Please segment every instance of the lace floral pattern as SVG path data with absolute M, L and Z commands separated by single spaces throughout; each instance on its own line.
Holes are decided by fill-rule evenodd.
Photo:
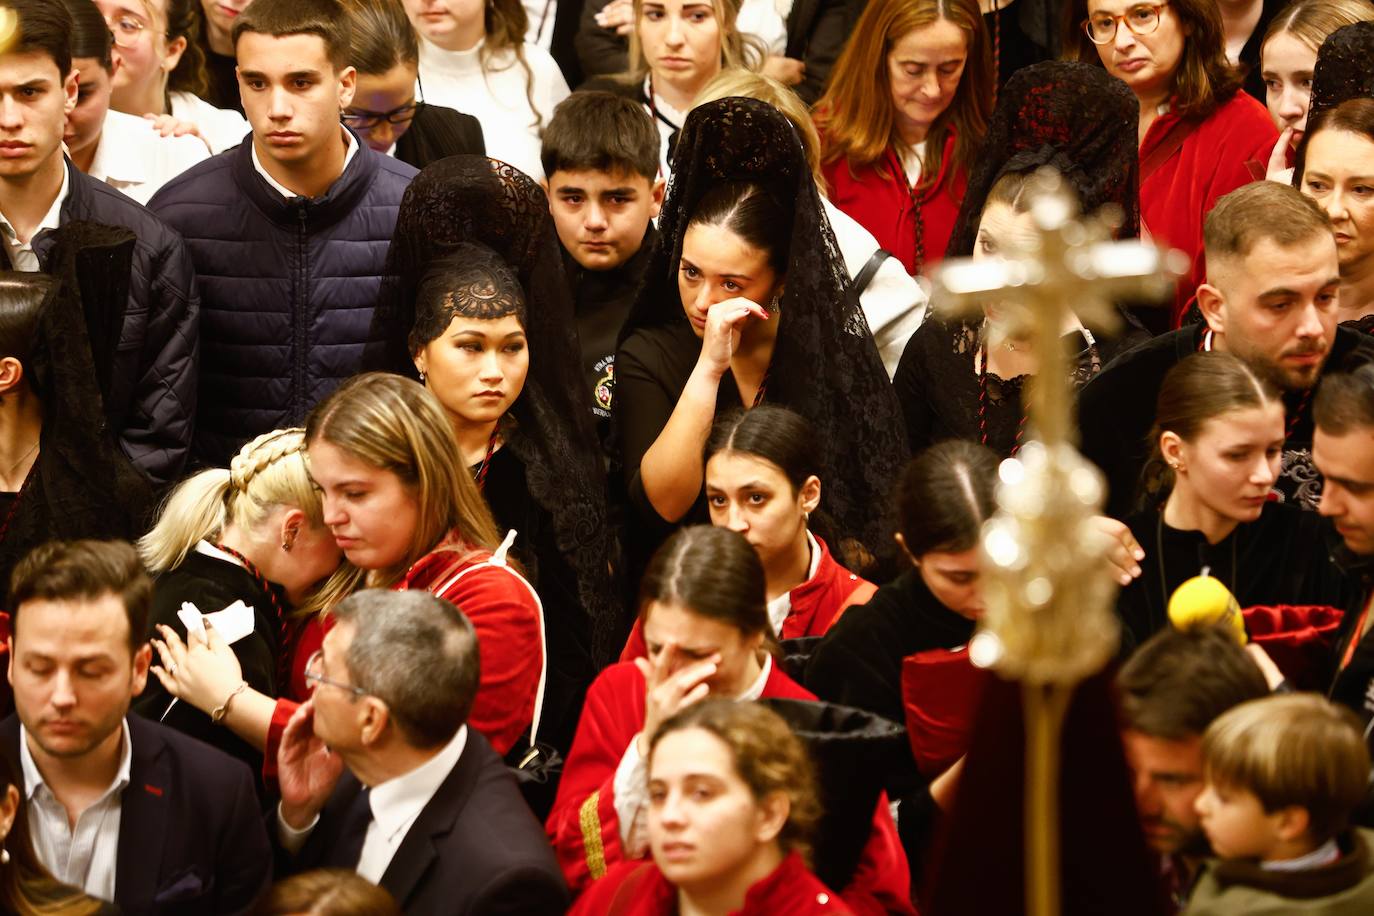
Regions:
M 528 324 L 523 292 L 514 274 L 499 255 L 484 245 L 460 243 L 421 277 L 417 286 L 414 321 L 409 335 L 411 349 L 416 350 L 441 336 L 456 316 L 491 321 L 514 313 L 523 325 Z
M 1358 22 L 1336 30 L 1322 43 L 1313 73 L 1308 119 L 1309 124 L 1321 111 L 1336 107 L 1346 100 L 1374 96 L 1374 68 L 1370 63 L 1374 56 L 1374 22 Z M 1302 143 L 1305 151 L 1306 134 Z
M 1028 172 L 1047 165 L 1058 168 L 1078 194 L 1081 211 L 1090 214 L 1109 202 L 1121 208 L 1123 221 L 1117 237 L 1137 237 L 1139 232 L 1137 129 L 1138 103 L 1130 89 L 1099 66 L 1067 61 L 1053 61 L 1028 66 L 1015 73 L 1000 93 L 947 248 L 947 257 L 971 256 L 987 195 L 1004 174 Z
M 859 572 L 862 563 L 891 553 L 891 492 L 905 457 L 901 413 L 862 311 L 845 295 L 849 283 L 841 255 L 808 166 L 802 144 L 790 122 L 768 104 L 753 99 L 727 98 L 699 106 L 689 114 L 675 148 L 672 175 L 659 223 L 663 244 L 646 271 L 646 283 L 621 334 L 621 342 L 636 329 L 684 321 L 676 280 L 684 233 L 699 200 L 720 181 L 750 181 L 760 184 L 793 214 L 790 252 L 776 342 L 768 374 L 767 400 L 798 412 L 814 425 L 823 448 L 824 509 L 836 526 L 846 565 Z
M 403 198 L 388 258 L 388 284 L 378 308 L 374 337 L 387 341 L 386 368 L 413 375 L 405 343 L 416 323 L 415 304 L 419 278 L 435 259 L 457 252 L 472 256 L 475 274 L 486 270 L 495 287 L 488 294 L 481 285 L 466 287 L 461 298 L 476 307 L 500 308 L 502 297 L 520 293 L 526 304 L 525 330 L 532 361 L 524 390 L 502 422 L 508 446 L 523 461 L 530 497 L 552 517 L 557 546 L 578 578 L 578 597 L 592 624 L 592 656 L 598 668 L 615 661 L 623 636 L 618 544 L 610 524 L 600 446 L 594 426 L 590 393 L 583 381 L 576 342 L 571 295 L 563 273 L 561 251 L 544 193 L 535 181 L 509 165 L 485 157 L 465 155 L 443 159 L 425 168 L 412 182 Z M 499 266 L 513 272 L 519 288 L 501 291 L 510 282 L 493 273 Z

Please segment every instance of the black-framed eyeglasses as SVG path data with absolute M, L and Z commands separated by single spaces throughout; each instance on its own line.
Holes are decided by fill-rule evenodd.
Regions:
M 340 682 L 323 676 L 320 670 L 322 666 L 323 654 L 322 649 L 314 652 L 307 660 L 304 670 L 304 678 L 312 693 L 316 688 L 312 685 L 319 684 L 330 685 L 350 693 L 357 697 L 367 697 L 367 692 L 356 686 Z
M 1145 35 L 1154 32 L 1158 27 L 1160 20 L 1160 11 L 1169 4 L 1168 0 L 1155 4 L 1139 4 L 1132 7 L 1124 14 L 1116 15 L 1103 12 L 1095 14 L 1084 20 L 1081 25 L 1085 33 L 1094 44 L 1103 45 L 1112 43 L 1116 37 L 1119 24 L 1124 22 L 1133 35 Z
M 344 111 L 342 116 L 343 120 L 347 125 L 356 129 L 369 130 L 377 126 L 383 121 L 395 125 L 410 123 L 424 106 L 424 101 L 414 101 L 383 113 L 357 109 L 349 109 Z

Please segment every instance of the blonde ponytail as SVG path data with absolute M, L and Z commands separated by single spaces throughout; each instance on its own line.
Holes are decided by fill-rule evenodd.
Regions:
M 199 541 L 217 537 L 224 527 L 226 519 L 226 498 L 231 488 L 231 472 L 223 469 L 210 469 L 198 473 L 177 486 L 162 505 L 156 525 L 136 543 L 144 565 L 155 575 L 179 566 Z

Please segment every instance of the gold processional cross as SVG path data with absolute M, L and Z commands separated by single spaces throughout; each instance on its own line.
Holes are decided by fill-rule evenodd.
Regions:
M 1104 492 L 1102 475 L 1076 451 L 1070 357 L 1062 334 L 1070 311 L 1085 325 L 1109 332 L 1119 324 L 1114 301 L 1163 298 L 1172 293 L 1181 255 L 1138 240 L 1112 241 L 1111 234 L 1121 220 L 1117 211 L 1079 220 L 1074 196 L 1054 169 L 1044 168 L 1032 177 L 1028 190 L 1034 237 L 993 259 L 945 261 L 934 273 L 932 304 L 948 317 L 983 316 L 984 306 L 996 305 L 998 333 L 1028 338 L 1039 365 L 1028 386 L 1028 422 L 1032 440 L 999 466 L 998 511 L 984 526 L 981 541 L 986 611 L 969 651 L 974 662 L 1022 685 L 1027 741 L 1025 833 L 1027 912 L 1035 916 L 1056 916 L 1060 912 L 1058 815 L 1059 757 L 1063 717 L 1076 684 L 1101 670 L 1118 647 L 1119 626 L 1110 609 L 1115 589 L 1103 539 L 1092 520 L 1100 513 Z

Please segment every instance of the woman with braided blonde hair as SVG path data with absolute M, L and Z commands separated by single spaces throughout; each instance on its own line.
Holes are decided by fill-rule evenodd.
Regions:
M 187 601 L 208 615 L 239 601 L 253 610 L 253 632 L 231 645 L 241 669 L 240 681 L 266 697 L 305 695 L 304 684 L 290 685 L 286 661 L 306 619 L 325 610 L 352 590 L 362 575 L 342 560 L 342 553 L 324 522 L 320 494 L 313 485 L 306 466 L 304 429 L 291 427 L 263 434 L 244 446 L 226 469 L 207 469 L 182 482 L 168 498 L 154 527 L 137 544 L 145 564 L 156 577 L 151 622 L 174 631 L 180 641 L 189 637 L 177 613 Z M 135 703 L 135 710 L 246 760 L 256 771 L 262 763 L 261 740 L 220 728 L 198 707 L 195 686 L 178 681 L 176 663 L 167 658 L 161 675 Z M 212 710 L 226 704 L 226 695 L 205 697 L 205 706 Z M 188 700 L 172 706 L 174 695 Z

